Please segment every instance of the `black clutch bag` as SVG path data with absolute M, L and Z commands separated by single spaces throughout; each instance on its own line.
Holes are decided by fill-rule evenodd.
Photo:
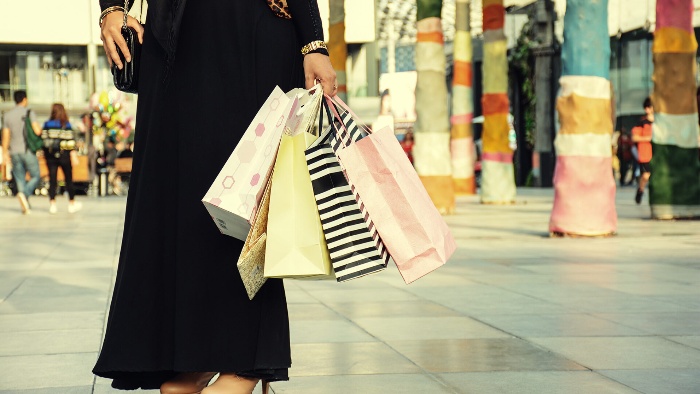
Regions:
M 111 68 L 115 87 L 119 90 L 124 92 L 138 94 L 138 85 L 141 54 L 141 49 L 142 45 L 139 41 L 137 32 L 132 28 L 127 26 L 128 13 L 124 12 L 124 22 L 121 31 L 121 33 L 125 40 L 129 51 L 131 55 L 131 62 L 126 62 L 124 54 L 117 45 L 117 50 L 123 66 L 121 70 L 113 64 Z M 128 0 L 125 0 L 125 10 L 128 5 Z
M 125 56 L 117 45 L 117 48 L 120 58 L 124 67 L 120 70 L 117 66 L 113 64 L 111 69 L 114 79 L 114 84 L 117 89 L 129 93 L 138 93 L 138 78 L 141 53 L 141 49 L 142 45 L 139 41 L 137 33 L 134 29 L 125 25 L 122 27 L 121 32 L 127 44 L 131 57 L 131 62 L 126 63 Z

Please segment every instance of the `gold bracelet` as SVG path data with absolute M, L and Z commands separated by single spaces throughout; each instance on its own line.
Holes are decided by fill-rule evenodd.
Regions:
M 114 12 L 119 11 L 125 12 L 125 8 L 121 6 L 113 6 L 108 8 L 103 11 L 102 12 L 99 19 L 99 26 L 101 27 L 104 20 L 107 15 Z
M 314 41 L 304 46 L 301 50 L 302 55 L 306 55 L 310 52 L 320 48 L 328 50 L 326 43 L 323 41 L 318 40 L 320 41 Z

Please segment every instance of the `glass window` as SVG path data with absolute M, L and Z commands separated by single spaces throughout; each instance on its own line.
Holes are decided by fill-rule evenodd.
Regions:
M 0 101 L 5 102 L 12 102 L 14 90 L 26 90 L 31 102 L 36 106 L 49 105 L 54 102 L 62 102 L 68 108 L 84 105 L 88 98 L 87 47 L 75 46 L 0 45 Z

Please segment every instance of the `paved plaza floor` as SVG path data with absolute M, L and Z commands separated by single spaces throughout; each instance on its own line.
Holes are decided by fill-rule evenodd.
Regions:
M 511 206 L 480 206 L 477 197 L 459 198 L 457 214 L 447 218 L 460 247 L 448 265 L 408 286 L 393 266 L 380 274 L 347 283 L 286 281 L 291 325 L 293 367 L 290 381 L 271 385 L 275 393 L 640 393 L 700 393 L 700 221 L 649 221 L 649 204 L 638 206 L 633 203 L 633 188 L 618 191 L 619 236 L 601 239 L 549 239 L 547 229 L 552 198 L 552 190 L 519 189 L 518 204 Z M 90 372 L 99 350 L 118 257 L 125 198 L 83 198 L 84 210 L 71 216 L 60 203 L 61 212 L 49 216 L 47 198 L 34 199 L 34 214 L 22 217 L 15 199 L 3 196 L 0 202 L 0 393 L 46 393 L 73 394 L 113 392 L 106 379 L 96 379 Z

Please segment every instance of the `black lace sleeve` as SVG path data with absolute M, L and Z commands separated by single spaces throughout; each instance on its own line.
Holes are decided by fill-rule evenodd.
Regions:
M 125 2 L 124 0 L 99 0 L 100 7 L 102 11 L 106 9 L 107 8 L 114 6 L 124 6 Z M 128 3 L 127 10 L 130 9 L 134 2 L 134 0 L 129 0 Z
M 317 2 L 317 0 L 287 0 L 288 5 L 299 39 L 301 47 L 299 49 L 305 45 L 314 41 L 324 41 L 323 28 Z M 312 52 L 328 55 L 328 52 L 324 49 L 320 49 Z

